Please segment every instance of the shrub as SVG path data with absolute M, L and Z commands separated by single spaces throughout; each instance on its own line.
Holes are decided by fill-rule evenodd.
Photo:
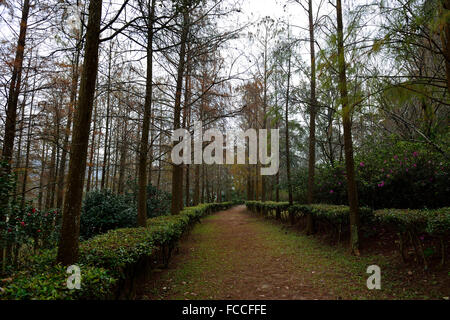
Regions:
M 66 285 L 67 275 L 63 266 L 52 264 L 56 256 L 56 249 L 44 250 L 41 254 L 30 257 L 27 266 L 27 271 L 15 273 L 12 279 L 0 293 L 0 299 L 105 299 L 117 296 L 115 291 L 121 291 L 121 284 L 126 280 L 133 280 L 137 275 L 136 267 L 140 262 L 148 260 L 156 261 L 162 258 L 162 262 L 167 263 L 172 249 L 185 232 L 199 219 L 209 213 L 231 207 L 233 203 L 224 203 L 202 204 L 198 206 L 185 208 L 179 215 L 158 217 L 148 219 L 146 228 L 124 228 L 110 231 L 92 238 L 80 244 L 79 265 L 82 272 L 81 290 L 67 290 Z
M 66 272 L 66 268 L 59 264 L 54 264 L 56 257 L 56 249 L 50 250 L 43 250 L 41 254 L 28 257 L 27 270 L 15 274 L 11 282 L 4 288 L 4 292 L 0 294 L 0 298 L 4 299 L 25 300 L 33 299 L 36 300 L 57 300 L 80 299 L 104 299 L 109 293 L 113 287 L 116 281 L 105 269 L 79 264 L 79 266 L 82 271 L 82 284 L 80 290 L 72 290 L 68 289 L 66 283 L 68 276 Z
M 342 205 L 314 204 L 310 205 L 298 204 L 294 204 L 290 206 L 287 202 L 266 202 L 252 201 L 247 203 L 250 210 L 254 211 L 255 210 L 250 208 L 256 208 L 260 212 L 264 212 L 279 208 L 287 211 L 296 218 L 302 218 L 311 213 L 315 221 L 322 221 L 337 227 L 341 227 L 349 224 L 349 207 Z M 369 224 L 372 220 L 372 210 L 368 208 L 363 207 L 358 209 L 361 221 L 363 223 Z
M 355 169 L 358 191 L 359 202 L 361 206 L 367 206 L 374 209 L 389 208 L 409 208 L 420 209 L 425 207 L 432 208 L 446 207 L 450 205 L 448 194 L 450 193 L 449 175 L 450 163 L 442 154 L 425 148 L 424 144 L 418 143 L 395 142 L 380 144 L 381 143 L 365 146 L 371 152 L 360 152 L 355 157 Z M 336 163 L 332 166 L 328 164 L 321 164 L 316 172 L 316 179 L 315 202 L 343 205 L 347 203 L 346 171 L 344 163 Z M 296 179 L 295 190 L 302 190 L 302 192 L 296 191 L 296 195 L 303 199 L 304 192 L 307 188 L 306 179 Z
M 320 221 L 324 221 L 336 226 L 350 225 L 349 224 L 350 207 L 343 205 L 312 204 L 314 205 L 305 206 L 301 207 L 307 212 L 304 213 L 311 213 L 314 219 Z M 368 225 L 372 220 L 372 210 L 368 208 L 364 207 L 359 207 L 359 215 L 361 223 Z
M 54 209 L 46 211 L 41 211 L 29 204 L 28 203 L 22 211 L 17 206 L 12 210 L 8 220 L 5 225 L 5 239 L 10 244 L 33 244 L 36 250 L 37 249 L 42 247 L 47 248 L 55 245 L 57 241 L 59 233 L 59 227 L 60 216 L 58 210 Z
M 99 191 L 95 190 L 88 193 L 83 202 L 81 218 L 80 234 L 85 240 L 99 234 L 118 228 L 127 228 L 136 226 L 137 213 L 136 208 L 131 198 L 125 195 L 115 194 L 109 190 L 105 190 Z
M 388 228 L 397 233 L 399 237 L 399 251 L 404 261 L 407 261 L 406 247 L 409 241 L 413 245 L 415 252 L 418 261 L 422 261 L 426 270 L 428 267 L 428 262 L 422 242 L 426 237 L 432 239 L 439 239 L 441 255 L 441 265 L 444 265 L 446 248 L 448 248 L 448 243 L 450 232 L 450 208 L 442 208 L 431 210 L 413 210 L 385 209 L 376 211 L 375 215 L 378 224 Z M 432 253 L 434 249 L 428 248 Z
M 440 209 L 429 210 L 425 209 L 424 210 L 392 209 L 375 210 L 375 216 L 379 224 L 381 224 L 398 232 L 412 232 L 416 234 L 422 234 L 426 233 L 432 236 L 441 236 L 450 234 L 450 208 L 442 208 Z
M 147 185 L 147 217 L 150 218 L 169 214 L 170 210 L 171 202 L 171 194 L 162 190 L 158 189 L 152 185 Z
M 399 235 L 399 247 L 402 257 L 406 262 L 406 245 L 409 240 L 414 247 L 418 261 L 422 260 L 426 269 L 428 265 L 425 251 L 423 249 L 422 243 L 425 234 L 430 238 L 438 239 L 440 244 L 441 258 L 441 264 L 443 265 L 445 261 L 445 254 L 450 234 L 450 207 L 429 210 L 391 209 L 378 210 L 374 212 L 369 208 L 365 207 L 359 207 L 359 215 L 361 224 L 361 228 L 366 232 L 363 234 L 367 236 L 375 230 L 382 229 L 377 227 L 387 228 Z M 325 226 L 326 232 L 337 234 L 339 243 L 342 231 L 348 231 L 350 210 L 348 206 L 342 205 L 316 204 L 309 205 L 301 204 L 294 204 L 287 207 L 290 215 L 297 219 L 303 218 L 308 215 L 312 216 L 314 223 Z M 250 211 L 264 214 L 278 205 L 271 202 L 247 201 L 246 205 Z M 279 206 L 285 208 L 286 203 L 279 203 Z

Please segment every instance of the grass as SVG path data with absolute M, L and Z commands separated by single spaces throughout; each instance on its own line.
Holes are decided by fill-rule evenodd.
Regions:
M 190 259 L 178 265 L 176 269 L 169 269 L 161 275 L 160 282 L 167 284 L 162 287 L 154 287 L 152 293 L 155 297 L 164 298 L 170 293 L 170 299 L 213 299 L 220 287 L 221 278 L 224 274 L 219 272 L 223 267 L 225 262 L 222 257 L 216 241 L 214 241 L 215 229 L 213 224 L 203 223 L 196 226 L 192 231 L 190 237 L 203 239 L 197 243 L 197 244 L 190 253 Z M 204 220 L 213 220 L 215 216 L 210 216 Z M 209 280 L 214 278 L 214 283 Z
M 421 277 L 411 277 L 408 269 L 400 266 L 393 258 L 380 255 L 363 255 L 359 257 L 350 255 L 346 248 L 327 245 L 317 238 L 304 235 L 294 230 L 289 230 L 275 222 L 253 217 L 248 221 L 248 227 L 252 232 L 248 240 L 260 242 L 258 248 L 264 248 L 264 257 L 259 261 L 258 255 L 245 256 L 245 250 L 241 252 L 223 245 L 221 238 L 225 234 L 230 235 L 234 230 L 228 230 L 220 223 L 212 223 L 218 216 L 214 215 L 205 219 L 203 223 L 196 226 L 191 232 L 188 249 L 191 251 L 175 262 L 175 267 L 162 271 L 150 294 L 152 299 L 215 299 L 227 297 L 225 292 L 230 289 L 230 281 L 225 286 L 224 282 L 232 277 L 242 280 L 236 272 L 246 259 L 252 259 L 251 264 L 257 266 L 267 260 L 267 256 L 283 260 L 290 273 L 295 273 L 308 282 L 314 292 L 320 293 L 317 298 L 330 297 L 337 299 L 440 299 L 450 295 L 450 288 L 443 288 L 441 279 L 432 274 L 425 274 Z M 369 265 L 378 265 L 381 269 L 381 290 L 368 290 L 365 281 L 370 275 L 366 271 Z

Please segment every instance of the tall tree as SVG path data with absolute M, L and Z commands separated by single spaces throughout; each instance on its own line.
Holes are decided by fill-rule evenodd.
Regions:
M 10 83 L 7 105 L 6 119 L 5 124 L 5 131 L 2 155 L 4 161 L 8 162 L 12 161 L 14 141 L 16 132 L 16 123 L 18 99 L 20 93 L 24 52 L 26 41 L 26 37 L 28 25 L 28 19 L 30 8 L 30 0 L 25 0 L 23 5 L 21 18 L 19 35 L 13 67 L 12 76 Z
M 146 50 L 147 58 L 146 92 L 145 94 L 144 111 L 142 131 L 139 154 L 139 162 L 138 185 L 139 189 L 138 194 L 138 216 L 137 220 L 139 226 L 145 226 L 147 218 L 147 160 L 149 140 L 150 121 L 152 102 L 152 77 L 153 51 L 152 47 L 153 43 L 153 27 L 155 11 L 155 0 L 152 0 L 149 8 L 148 9 L 147 32 L 147 46 Z
M 312 0 L 308 0 L 309 33 L 310 57 L 311 71 L 309 113 L 310 117 L 309 130 L 309 143 L 308 166 L 308 180 L 307 203 L 312 204 L 314 200 L 314 190 L 315 186 L 314 182 L 315 162 L 315 156 L 316 140 L 315 135 L 317 106 L 316 95 L 316 74 L 315 51 L 315 41 L 314 28 L 315 26 L 313 18 Z M 307 234 L 311 234 L 313 231 L 313 220 L 312 215 L 307 215 Z
M 183 81 L 183 76 L 185 67 L 186 43 L 187 42 L 190 24 L 189 19 L 189 7 L 190 9 L 189 1 L 183 1 L 181 9 L 183 18 L 180 42 L 179 61 L 178 60 L 177 74 L 175 98 L 173 128 L 175 130 L 181 128 L 181 100 Z M 183 204 L 183 167 L 180 165 L 172 165 L 172 193 L 171 214 L 177 214 L 181 211 Z
M 14 141 L 16 133 L 16 124 L 18 100 L 21 86 L 22 70 L 26 40 L 26 36 L 28 25 L 27 23 L 30 9 L 30 0 L 25 0 L 23 5 L 21 18 L 19 35 L 13 67 L 12 76 L 10 83 L 8 95 L 4 137 L 2 155 L 2 160 L 9 164 L 3 167 L 2 168 L 2 176 L 8 177 L 11 172 L 11 166 L 10 166 L 13 155 L 14 145 Z M 7 220 L 7 205 L 9 202 L 9 197 L 0 198 L 0 224 Z
M 344 35 L 342 7 L 342 0 L 336 0 L 337 26 L 337 37 L 338 59 L 339 81 L 339 89 L 342 107 L 342 114 L 344 134 L 344 141 L 345 163 L 346 168 L 348 200 L 350 208 L 350 244 L 351 252 L 356 255 L 359 255 L 359 223 L 358 200 L 357 188 L 356 184 L 353 154 L 352 128 L 351 115 L 352 110 L 349 102 L 347 86 L 346 67 L 344 43 Z
M 79 94 L 78 106 L 76 110 L 74 118 L 73 135 L 71 146 L 71 155 L 69 165 L 68 182 L 64 207 L 61 231 L 61 236 L 58 249 L 57 261 L 65 265 L 70 265 L 77 261 L 78 256 L 80 221 L 81 205 L 86 167 L 88 143 L 93 105 L 95 90 L 96 79 L 98 70 L 98 52 L 100 40 L 100 26 L 102 14 L 102 0 L 90 0 L 89 5 L 89 15 L 86 33 L 86 42 Z
M 447 87 L 449 93 L 450 91 L 450 0 L 441 0 L 442 6 L 440 15 L 442 20 L 441 23 L 441 33 L 440 33 L 444 56 L 446 69 L 446 73 Z
M 290 92 L 291 70 L 291 54 L 289 53 L 288 59 L 287 82 L 286 90 L 285 105 L 284 119 L 285 125 L 285 137 L 286 159 L 287 180 L 288 188 L 288 200 L 290 205 L 294 204 L 293 203 L 293 193 L 292 189 L 291 170 L 290 147 L 289 138 L 289 106 Z M 291 222 L 293 222 L 293 218 L 291 215 Z

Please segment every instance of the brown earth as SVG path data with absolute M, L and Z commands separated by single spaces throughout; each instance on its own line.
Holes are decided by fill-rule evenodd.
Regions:
M 214 249 L 229 261 L 233 262 L 229 269 L 225 263 L 218 271 L 222 275 L 216 275 L 217 285 L 223 289 L 213 296 L 214 299 L 240 299 L 244 300 L 255 299 L 322 299 L 333 298 L 325 293 L 313 289 L 301 268 L 294 264 L 291 257 L 287 255 L 274 256 L 271 248 L 261 233 L 254 225 L 255 218 L 245 213 L 246 209 L 243 205 L 216 214 L 213 219 L 206 220 L 204 224 L 210 224 L 215 231 L 214 240 L 217 245 Z M 180 244 L 179 253 L 175 256 L 166 273 L 170 273 L 192 257 L 192 253 L 201 242 L 208 240 L 209 235 L 201 234 L 192 234 Z M 153 281 L 147 284 L 147 288 L 141 288 L 141 298 L 157 299 L 162 297 L 152 295 L 149 286 L 157 289 L 154 285 L 164 288 L 170 287 L 170 279 L 165 280 L 157 276 Z M 177 292 L 172 293 L 168 290 L 160 290 L 165 293 L 164 299 L 177 299 Z M 193 298 L 190 292 L 186 296 Z M 209 280 L 214 282 L 214 278 Z
M 250 214 L 243 205 L 215 214 L 203 220 L 181 243 L 168 268 L 156 270 L 149 281 L 143 284 L 138 291 L 137 299 L 232 299 L 238 300 L 261 299 L 267 300 L 288 299 L 300 300 L 305 299 L 413 299 L 442 298 L 449 293 L 445 286 L 448 282 L 448 278 L 428 289 L 420 283 L 416 286 L 411 286 L 412 282 L 404 280 L 411 275 L 410 269 L 400 270 L 383 256 L 354 257 L 347 254 L 345 249 L 325 245 L 319 240 L 301 235 L 278 223 L 273 223 Z M 383 279 L 384 290 L 368 290 L 365 282 L 368 276 L 365 272 L 366 267 L 376 261 L 388 274 Z M 436 279 L 434 275 L 428 275 L 430 285 Z M 392 278 L 392 269 L 397 273 Z

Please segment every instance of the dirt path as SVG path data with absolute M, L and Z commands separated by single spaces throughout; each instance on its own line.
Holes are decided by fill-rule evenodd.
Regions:
M 390 265 L 380 257 L 354 257 L 346 254 L 345 250 L 328 246 L 315 240 L 292 231 L 279 224 L 273 223 L 249 214 L 244 206 L 240 206 L 220 212 L 204 219 L 202 223 L 196 226 L 185 240 L 180 243 L 179 253 L 175 255 L 168 268 L 164 270 L 157 270 L 151 280 L 139 289 L 138 299 L 269 299 L 373 299 L 418 298 L 418 292 L 410 293 L 399 287 L 399 283 L 407 285 L 404 280 L 383 282 L 384 290 L 368 290 L 366 286 L 366 267 L 371 264 Z

